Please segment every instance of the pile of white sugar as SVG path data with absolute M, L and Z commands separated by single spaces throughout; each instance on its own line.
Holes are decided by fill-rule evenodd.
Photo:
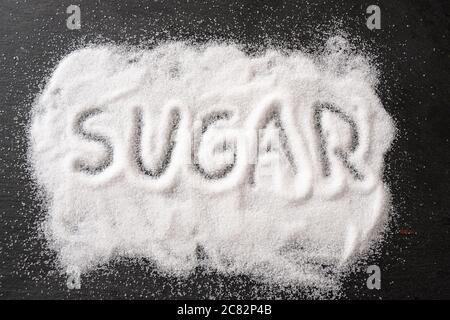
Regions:
M 45 231 L 51 245 L 58 253 L 59 261 L 68 274 L 79 275 L 118 257 L 146 258 L 154 261 L 160 270 L 181 276 L 186 275 L 199 265 L 224 273 L 251 275 L 263 281 L 298 283 L 320 287 L 333 286 L 341 270 L 367 250 L 371 240 L 377 237 L 388 216 L 389 192 L 382 180 L 383 158 L 394 137 L 394 125 L 374 91 L 378 75 L 362 55 L 347 53 L 345 40 L 332 38 L 323 54 L 312 56 L 297 51 L 284 53 L 273 50 L 250 57 L 234 45 L 218 44 L 195 46 L 179 43 L 170 43 L 148 50 L 108 46 L 92 46 L 74 51 L 60 62 L 34 105 L 30 133 L 30 160 L 36 180 L 45 192 L 48 209 Z

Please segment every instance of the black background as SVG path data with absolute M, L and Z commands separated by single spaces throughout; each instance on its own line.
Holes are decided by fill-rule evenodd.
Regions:
M 118 261 L 82 277 L 82 290 L 67 290 L 65 278 L 58 271 L 54 253 L 46 249 L 46 243 L 36 229 L 45 214 L 33 196 L 35 187 L 26 172 L 26 126 L 33 97 L 37 94 L 59 58 L 81 44 L 92 42 L 112 42 L 151 46 L 160 41 L 171 39 L 187 40 L 200 43 L 213 39 L 234 41 L 246 45 L 249 52 L 272 45 L 290 49 L 318 50 L 332 33 L 346 32 L 351 43 L 373 55 L 381 73 L 378 91 L 386 109 L 396 119 L 399 135 L 387 157 L 385 177 L 391 188 L 396 218 L 381 252 L 372 256 L 346 279 L 343 290 L 347 299 L 389 299 L 450 298 L 450 261 L 449 167 L 449 108 L 448 104 L 449 60 L 449 1 L 307 1 L 115 1 L 2 1 L 0 5 L 0 210 L 0 299 L 40 298 L 274 298 L 302 298 L 305 292 L 294 288 L 279 288 L 257 283 L 245 277 L 230 277 L 213 274 L 205 275 L 200 269 L 187 279 L 182 280 L 159 275 L 149 262 L 144 264 L 133 261 Z M 382 271 L 382 290 L 367 290 L 365 269 L 368 264 L 378 264 Z M 66 7 L 71 4 L 81 5 L 81 30 L 68 30 L 66 26 Z M 366 9 L 371 3 L 381 7 L 381 30 L 371 30 L 366 27 Z

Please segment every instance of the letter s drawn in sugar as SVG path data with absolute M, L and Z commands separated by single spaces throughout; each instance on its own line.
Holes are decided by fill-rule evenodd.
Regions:
M 78 160 L 75 161 L 75 168 L 79 171 L 83 172 L 90 175 L 94 175 L 98 174 L 103 171 L 109 166 L 110 166 L 113 160 L 113 148 L 108 138 L 98 134 L 89 132 L 83 127 L 84 122 L 88 119 L 97 115 L 103 112 L 100 108 L 94 108 L 83 111 L 78 117 L 75 122 L 74 130 L 75 134 L 81 137 L 85 140 L 96 142 L 102 144 L 106 151 L 106 156 L 103 161 L 99 164 L 95 166 L 90 165 L 85 163 L 84 161 Z

